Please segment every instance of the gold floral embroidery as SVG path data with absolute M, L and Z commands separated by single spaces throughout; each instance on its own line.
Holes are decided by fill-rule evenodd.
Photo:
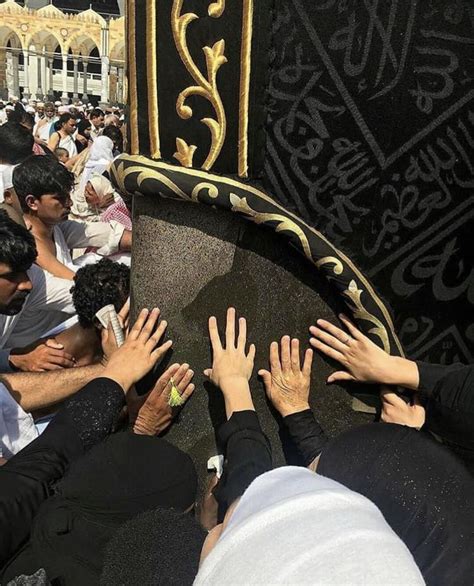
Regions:
M 196 84 L 188 87 L 179 93 L 176 105 L 177 114 L 183 119 L 190 119 L 193 114 L 192 108 L 186 104 L 186 100 L 193 95 L 202 97 L 209 101 L 215 111 L 216 119 L 207 117 L 200 120 L 209 128 L 211 136 L 211 148 L 201 168 L 208 170 L 213 166 L 223 146 L 226 134 L 226 117 L 224 107 L 217 86 L 217 73 L 220 67 L 228 61 L 225 55 L 225 42 L 222 38 L 211 47 L 207 46 L 203 47 L 206 62 L 207 78 L 201 72 L 192 58 L 188 47 L 186 38 L 188 25 L 199 17 L 193 12 L 181 14 L 183 0 L 174 0 L 171 15 L 171 26 L 176 47 L 182 61 Z M 225 8 L 225 0 L 219 0 L 210 4 L 208 8 L 208 15 L 214 18 L 220 18 Z M 188 151 L 187 163 L 191 157 L 191 166 L 194 152 Z

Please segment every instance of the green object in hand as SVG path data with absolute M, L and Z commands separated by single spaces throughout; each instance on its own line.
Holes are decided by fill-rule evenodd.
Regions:
M 169 395 L 168 405 L 172 407 L 178 407 L 182 405 L 183 405 L 184 401 L 181 396 L 178 389 L 177 388 L 174 383 L 173 379 L 171 378 L 169 383 L 171 386 L 170 397 Z

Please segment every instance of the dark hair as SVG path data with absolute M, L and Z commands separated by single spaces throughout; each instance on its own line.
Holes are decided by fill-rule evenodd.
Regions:
M 16 272 L 25 271 L 30 268 L 35 261 L 37 256 L 37 251 L 35 241 L 33 235 L 24 227 L 10 219 L 6 211 L 0 209 L 0 262 L 10 267 L 11 270 Z
M 35 123 L 35 119 L 33 115 L 27 112 L 21 103 L 17 102 L 15 105 L 14 110 L 10 117 L 10 121 L 15 122 L 24 126 L 30 128 L 30 133 L 33 128 Z
M 32 133 L 26 128 L 17 122 L 10 121 L 0 126 L 0 162 L 15 165 L 20 163 L 28 157 L 32 155 L 32 151 L 34 143 L 34 139 Z
M 106 259 L 102 259 L 97 263 L 85 266 L 79 269 L 74 278 L 74 285 L 71 290 L 74 306 L 81 326 L 86 328 L 93 326 L 95 314 L 106 305 L 112 304 L 118 313 L 128 298 L 130 289 L 130 269 L 126 265 Z
M 89 119 L 96 118 L 101 116 L 105 116 L 104 112 L 99 108 L 95 108 L 90 112 Z
M 76 120 L 76 117 L 70 113 L 67 112 L 60 115 L 59 119 L 56 122 L 54 127 L 56 131 L 59 131 L 65 124 L 71 120 Z
M 13 185 L 18 196 L 22 208 L 26 213 L 29 209 L 25 199 L 29 194 L 39 199 L 42 195 L 49 194 L 53 194 L 63 196 L 69 196 L 75 184 L 75 176 L 53 156 L 35 156 L 33 155 L 24 161 L 13 170 Z
M 157 509 L 140 515 L 125 524 L 119 529 L 106 547 L 102 574 L 100 582 L 101 586 L 147 584 L 170 586 L 191 586 L 198 572 L 200 556 L 206 533 L 194 517 L 187 513 L 179 513 L 173 510 Z
M 114 144 L 114 147 L 121 151 L 123 144 L 123 135 L 120 129 L 114 125 L 110 125 L 105 127 L 102 133 L 102 136 L 105 136 L 111 139 Z
M 81 119 L 77 127 L 79 133 L 81 134 L 86 130 L 91 127 L 91 123 L 90 120 L 85 119 Z

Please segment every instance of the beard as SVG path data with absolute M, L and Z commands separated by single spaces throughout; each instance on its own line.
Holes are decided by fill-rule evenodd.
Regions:
M 18 314 L 21 311 L 28 296 L 28 294 L 20 294 L 22 295 L 17 295 L 6 305 L 0 305 L 0 314 L 11 316 Z

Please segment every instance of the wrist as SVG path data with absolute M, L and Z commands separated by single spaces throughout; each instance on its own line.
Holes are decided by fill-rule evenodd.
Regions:
M 15 355 L 15 350 L 12 350 L 9 355 L 8 360 L 9 364 L 13 371 L 21 371 L 24 365 L 22 358 L 22 355 L 16 354 Z
M 309 403 L 302 403 L 297 404 L 293 405 L 283 405 L 279 406 L 277 410 L 283 418 L 287 416 L 302 412 L 310 409 Z
M 419 385 L 419 375 L 418 368 L 415 362 L 401 357 L 389 356 L 390 360 L 389 365 L 386 370 L 386 374 L 383 381 L 384 384 L 401 386 L 413 390 L 417 390 Z
M 113 369 L 105 367 L 102 376 L 110 379 L 116 382 L 122 389 L 125 394 L 130 390 L 134 383 L 130 378 L 125 375 L 117 372 Z

